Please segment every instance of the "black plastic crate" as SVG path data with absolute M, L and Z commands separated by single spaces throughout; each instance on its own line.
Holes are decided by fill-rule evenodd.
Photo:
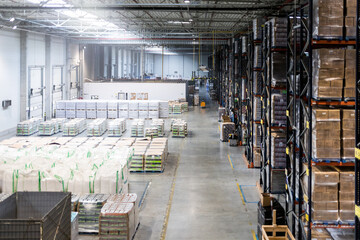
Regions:
M 56 240 L 71 240 L 71 193 L 53 192 L 18 192 L 13 194 L 2 202 L 0 202 L 0 239 L 14 239 L 43 240 L 53 239 Z

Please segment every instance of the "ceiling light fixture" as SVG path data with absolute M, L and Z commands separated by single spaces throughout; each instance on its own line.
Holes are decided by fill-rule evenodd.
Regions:
M 190 0 L 184 0 L 184 3 L 189 4 L 190 2 Z
M 16 24 L 15 27 L 14 25 L 12 29 L 15 29 L 13 30 L 17 29 L 17 28 Z
M 15 18 L 13 17 L 9 19 L 10 22 L 14 22 L 15 20 Z
M 192 22 L 194 20 L 190 18 L 189 21 L 190 22 Z

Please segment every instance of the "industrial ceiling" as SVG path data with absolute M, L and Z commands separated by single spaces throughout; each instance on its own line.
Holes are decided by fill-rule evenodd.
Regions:
M 281 9 L 289 4 L 290 0 L 243 0 L 211 1 L 177 0 L 0 0 L 0 28 L 9 28 L 42 33 L 70 38 L 85 43 L 98 43 L 135 44 L 152 43 L 156 44 L 169 43 L 176 45 L 196 44 L 200 42 L 205 45 L 223 44 L 229 38 L 239 33 L 247 31 L 251 25 L 252 19 L 269 14 L 278 14 Z

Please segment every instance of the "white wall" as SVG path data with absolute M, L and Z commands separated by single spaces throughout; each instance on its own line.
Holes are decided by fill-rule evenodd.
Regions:
M 0 134 L 6 130 L 16 127 L 16 125 L 20 120 L 20 36 L 19 32 L 1 30 L 0 33 L 0 100 L 0 104 L 4 100 L 12 100 L 12 105 L 8 109 L 4 109 L 0 106 Z
M 199 65 L 199 59 L 197 53 L 195 56 L 195 61 L 193 65 L 193 54 L 183 54 L 181 55 L 164 55 L 164 70 L 163 68 L 164 74 L 164 79 L 168 75 L 176 75 L 175 72 L 176 71 L 181 75 L 183 79 L 191 79 L 192 75 L 192 70 L 197 72 Z M 154 74 L 159 77 L 163 76 L 162 75 L 162 54 L 154 54 Z M 201 64 L 206 65 L 207 67 L 208 59 L 208 55 L 201 55 Z M 200 72 L 200 76 L 207 76 L 207 74 Z
M 176 100 L 180 98 L 186 98 L 186 83 L 134 83 L 128 82 L 120 83 L 111 82 L 107 83 L 84 83 L 84 99 L 90 99 L 92 95 L 97 95 L 100 99 L 104 99 L 108 100 L 113 99 L 117 99 L 118 92 L 131 93 L 148 93 L 149 100 Z

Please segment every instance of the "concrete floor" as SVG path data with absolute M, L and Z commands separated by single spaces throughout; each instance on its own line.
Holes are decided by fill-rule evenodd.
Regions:
M 175 117 L 185 119 L 188 123 L 189 134 L 188 138 L 169 138 L 169 153 L 164 172 L 160 174 L 145 174 L 141 173 L 129 174 L 130 191 L 136 192 L 140 195 L 144 194 L 145 186 L 148 186 L 140 212 L 140 225 L 134 240 L 150 240 L 167 239 L 171 240 L 184 239 L 202 239 L 206 240 L 219 239 L 256 239 L 257 213 L 257 206 L 258 196 L 255 185 L 259 177 L 259 169 L 248 169 L 244 162 L 243 155 L 244 149 L 240 147 L 230 147 L 225 143 L 219 141 L 219 127 L 217 111 L 218 105 L 208 98 L 204 89 L 200 91 L 200 99 L 206 99 L 207 106 L 204 110 L 195 106 L 193 110 Z M 93 235 L 80 235 L 79 240 L 92 240 L 99 238 Z M 168 132 L 170 121 L 166 121 Z M 128 130 L 125 137 L 130 134 Z

